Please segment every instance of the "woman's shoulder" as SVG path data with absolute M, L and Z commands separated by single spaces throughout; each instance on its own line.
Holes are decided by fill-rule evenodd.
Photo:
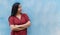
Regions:
M 13 19 L 15 17 L 13 16 L 9 16 L 8 20 L 9 19 Z

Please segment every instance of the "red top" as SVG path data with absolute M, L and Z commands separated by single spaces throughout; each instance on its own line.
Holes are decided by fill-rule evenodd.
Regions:
M 19 19 L 15 16 L 11 16 L 9 19 L 9 25 L 20 25 L 25 24 L 28 20 L 29 22 L 29 16 L 28 18 L 27 14 L 21 14 L 21 20 Z M 11 31 L 11 35 L 27 35 L 27 27 L 26 29 L 18 31 Z

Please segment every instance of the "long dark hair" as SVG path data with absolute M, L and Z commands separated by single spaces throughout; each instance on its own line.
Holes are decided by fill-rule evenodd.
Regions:
M 18 10 L 18 8 L 20 4 L 20 3 L 17 2 L 13 4 L 11 12 L 11 16 L 15 16 Z

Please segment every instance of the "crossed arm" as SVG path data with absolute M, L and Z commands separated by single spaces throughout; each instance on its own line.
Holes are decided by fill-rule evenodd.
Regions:
M 27 28 L 31 25 L 30 21 L 26 22 L 25 24 L 21 25 L 10 25 L 11 29 L 11 30 L 16 31 L 18 31 L 23 30 Z

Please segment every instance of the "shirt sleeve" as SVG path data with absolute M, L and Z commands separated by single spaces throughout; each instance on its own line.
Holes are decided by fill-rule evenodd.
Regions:
M 25 16 L 26 21 L 30 21 L 30 20 L 27 14 L 24 14 Z
M 14 22 L 13 17 L 9 17 L 8 22 L 9 20 L 9 25 L 14 25 Z

